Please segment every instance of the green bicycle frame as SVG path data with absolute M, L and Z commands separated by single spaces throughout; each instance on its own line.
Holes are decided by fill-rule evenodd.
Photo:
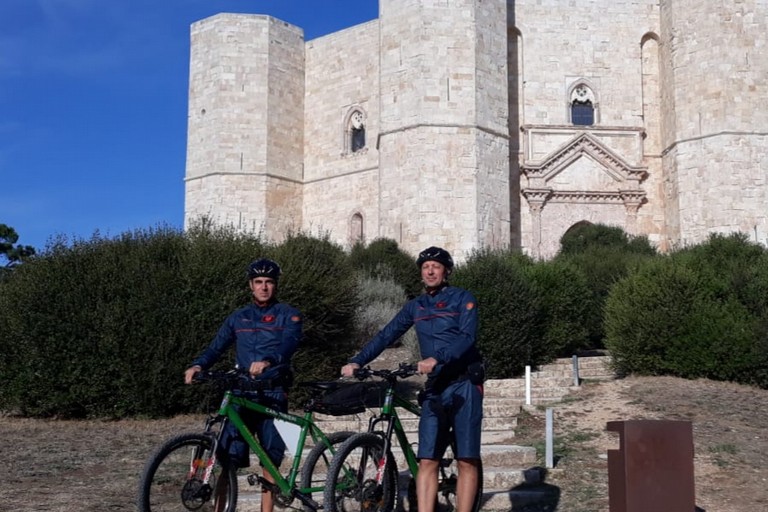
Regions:
M 230 390 L 225 392 L 218 414 L 232 422 L 240 433 L 265 469 L 274 479 L 275 483 L 283 494 L 289 495 L 295 487 L 297 478 L 301 467 L 301 457 L 308 433 L 315 443 L 322 442 L 331 450 L 332 446 L 327 437 L 312 420 L 312 412 L 306 411 L 303 416 L 278 411 L 241 396 L 237 396 Z M 267 454 L 256 437 L 249 431 L 235 406 L 240 406 L 263 414 L 274 419 L 282 420 L 300 427 L 300 432 L 291 468 L 287 478 L 283 476 Z M 322 491 L 322 487 L 317 488 L 297 489 L 298 493 L 305 494 L 312 492 Z
M 418 472 L 418 462 L 413 449 L 407 437 L 397 412 L 398 407 L 406 410 L 417 416 L 421 416 L 421 407 L 406 399 L 395 392 L 392 386 L 388 386 L 386 392 L 383 405 L 380 414 L 370 419 L 369 431 L 373 431 L 376 424 L 380 422 L 386 422 L 386 426 L 385 439 L 390 439 L 393 429 L 405 457 L 406 462 L 411 473 L 415 477 Z

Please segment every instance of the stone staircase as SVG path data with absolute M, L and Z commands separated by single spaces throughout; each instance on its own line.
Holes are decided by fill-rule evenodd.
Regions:
M 482 457 L 484 469 L 484 494 L 482 510 L 486 512 L 509 511 L 546 497 L 525 489 L 525 483 L 535 482 L 540 473 L 535 468 L 537 456 L 535 447 L 515 445 L 515 433 L 518 412 L 527 405 L 525 377 L 513 379 L 490 380 L 485 383 L 484 412 L 482 439 Z M 574 360 L 566 357 L 531 371 L 530 406 L 544 405 L 560 401 L 575 387 Z M 608 366 L 609 356 L 577 357 L 579 381 L 590 380 L 607 380 L 615 378 Z M 324 432 L 348 431 L 359 432 L 367 430 L 369 413 L 351 416 L 335 417 L 318 415 L 317 420 Z M 238 512 L 258 511 L 259 492 L 249 492 L 249 487 L 244 478 L 240 481 L 241 495 L 238 500 Z M 408 475 L 401 451 L 395 448 L 394 452 L 401 475 L 401 498 L 405 497 Z M 414 417 L 400 416 L 409 438 L 415 442 L 418 438 L 418 419 Z M 292 458 L 288 456 L 284 466 L 288 467 Z M 293 507 L 301 505 L 294 501 Z

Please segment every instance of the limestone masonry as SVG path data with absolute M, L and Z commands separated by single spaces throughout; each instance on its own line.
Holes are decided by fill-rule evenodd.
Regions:
M 185 207 L 186 226 L 203 219 L 279 240 L 292 230 L 326 234 L 344 246 L 385 236 L 413 254 L 430 245 L 443 245 L 461 261 L 476 247 L 518 247 L 538 259 L 555 255 L 562 235 L 577 222 L 615 224 L 630 233 L 644 234 L 663 251 L 705 240 L 710 233 L 741 231 L 765 245 L 768 233 L 768 0 L 379 0 L 379 19 L 305 42 L 302 29 L 266 15 L 220 14 L 192 24 Z

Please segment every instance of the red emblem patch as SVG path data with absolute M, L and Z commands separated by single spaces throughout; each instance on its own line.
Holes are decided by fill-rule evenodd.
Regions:
M 436 308 L 441 309 L 446 307 L 446 303 L 441 301 L 441 302 L 436 303 Z
M 293 322 L 297 322 L 300 321 L 300 317 L 296 315 L 295 315 L 291 317 L 291 319 Z
M 473 302 L 468 302 L 466 305 L 466 309 L 468 310 L 472 310 L 474 307 L 475 306 Z
M 262 321 L 266 323 L 270 323 L 275 321 L 275 316 L 273 315 L 266 315 L 262 317 Z

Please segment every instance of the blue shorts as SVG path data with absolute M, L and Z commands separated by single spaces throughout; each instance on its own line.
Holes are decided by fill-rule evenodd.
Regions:
M 422 405 L 422 411 L 419 426 L 419 441 L 417 457 L 428 459 L 441 459 L 450 443 L 452 428 L 456 441 L 456 451 L 453 456 L 458 459 L 480 459 L 480 452 L 483 410 L 483 396 L 482 387 L 473 384 L 467 379 L 462 379 L 452 383 L 440 393 L 427 395 Z
M 272 418 L 242 407 L 236 407 L 250 431 L 254 433 L 271 460 L 278 467 L 282 462 L 286 448 L 285 443 L 276 428 Z M 248 467 L 250 463 L 250 448 L 247 443 L 242 437 L 232 422 L 227 422 L 220 438 L 219 450 L 220 456 L 237 467 Z M 258 402 L 278 411 L 287 412 L 287 397 L 284 391 L 280 390 L 264 391 Z

